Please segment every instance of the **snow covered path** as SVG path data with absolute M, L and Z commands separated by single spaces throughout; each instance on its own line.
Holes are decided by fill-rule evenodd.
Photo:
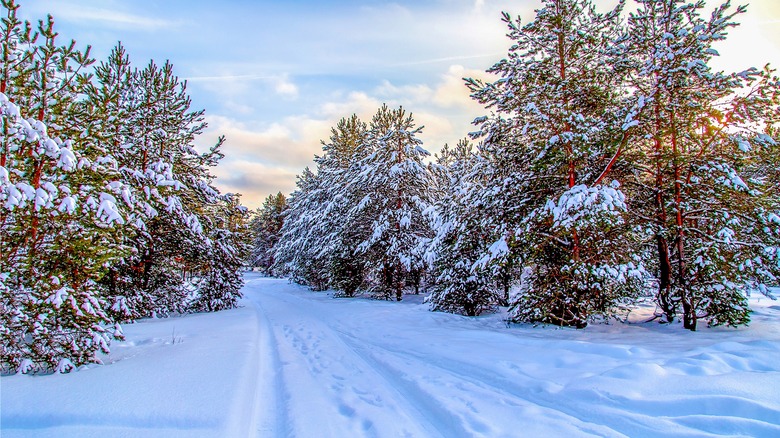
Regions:
M 595 325 L 583 330 L 505 326 L 499 314 L 476 318 L 429 312 L 419 297 L 409 296 L 401 303 L 356 299 L 337 299 L 277 280 L 248 274 L 243 308 L 224 312 L 140 322 L 126 327 L 127 341 L 113 345 L 108 366 L 92 366 L 66 376 L 5 376 L 0 380 L 2 436 L 77 436 L 396 437 L 648 436 L 780 436 L 780 304 L 766 300 L 754 300 L 754 323 L 743 329 L 707 329 L 690 334 L 675 326 L 644 325 Z

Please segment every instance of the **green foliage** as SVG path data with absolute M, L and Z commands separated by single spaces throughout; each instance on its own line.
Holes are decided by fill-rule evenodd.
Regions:
M 0 232 L 0 335 L 2 372 L 66 372 L 86 363 L 100 363 L 99 353 L 107 353 L 110 340 L 123 337 L 118 322 L 144 316 L 189 310 L 215 310 L 235 306 L 241 285 L 240 270 L 246 245 L 241 243 L 246 231 L 234 217 L 245 214 L 235 198 L 214 190 L 209 170 L 221 157 L 218 145 L 204 155 L 193 149 L 193 139 L 203 130 L 202 111 L 189 111 L 190 101 L 183 86 L 173 74 L 170 62 L 161 68 L 152 63 L 144 70 L 133 70 L 121 45 L 91 73 L 89 50 L 78 51 L 74 42 L 60 47 L 51 17 L 38 23 L 37 29 L 17 19 L 18 4 L 4 0 L 0 39 Z M 211 257 L 220 262 L 216 267 L 209 265 Z
M 703 2 L 689 3 L 678 0 L 641 0 L 639 10 L 629 16 L 629 30 L 621 45 L 625 50 L 624 56 L 632 61 L 633 74 L 628 85 L 634 89 L 636 130 L 632 143 L 637 152 L 632 163 L 634 177 L 629 181 L 634 199 L 633 222 L 646 231 L 647 263 L 656 274 L 658 288 L 655 298 L 664 320 L 670 322 L 681 315 L 685 328 L 695 330 L 700 319 L 712 324 L 742 325 L 749 321 L 746 296 L 748 290 L 766 290 L 766 285 L 776 284 L 780 267 L 777 262 L 778 234 L 772 229 L 777 205 L 777 186 L 771 182 L 777 166 L 776 139 L 769 134 L 778 119 L 780 84 L 769 68 L 729 74 L 711 70 L 710 61 L 717 53 L 712 47 L 713 43 L 725 39 L 729 28 L 736 26 L 734 18 L 745 11 L 744 6 L 732 11 L 728 2 L 705 15 Z
M 623 124 L 629 108 L 622 82 L 626 72 L 614 50 L 614 39 L 620 35 L 621 4 L 607 14 L 599 14 L 589 0 L 546 0 L 533 21 L 525 25 L 504 14 L 513 45 L 508 56 L 487 70 L 502 77 L 491 84 L 468 78 L 472 97 L 500 114 L 478 119 L 480 143 L 473 169 L 460 183 L 465 205 L 481 207 L 480 228 L 492 231 L 470 271 L 488 270 L 505 277 L 502 283 L 519 285 L 519 294 L 512 298 L 512 319 L 583 327 L 594 314 L 610 314 L 620 303 L 637 294 L 636 282 L 620 276 L 600 275 L 606 270 L 629 266 L 632 259 L 631 251 L 621 251 L 634 239 L 625 221 L 625 195 L 620 188 L 626 170 L 617 160 L 623 153 L 631 127 Z
M 277 244 L 279 240 L 284 220 L 284 214 L 288 207 L 287 201 L 284 195 L 280 192 L 275 195 L 269 195 L 265 200 L 261 207 L 255 212 L 251 223 L 251 227 L 255 237 L 254 238 L 253 247 L 251 255 L 251 265 L 262 269 L 266 274 L 270 275 L 273 273 L 272 268 L 275 263 L 275 253 Z

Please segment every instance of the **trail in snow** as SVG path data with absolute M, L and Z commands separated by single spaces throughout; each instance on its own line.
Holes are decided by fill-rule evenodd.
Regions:
M 523 327 L 506 328 L 497 315 L 474 319 L 429 312 L 421 304 L 338 299 L 268 279 L 261 290 L 247 293 L 247 298 L 261 308 L 273 334 L 281 364 L 278 387 L 284 388 L 286 426 L 274 436 L 523 436 L 554 435 L 593 436 L 695 436 L 720 435 L 767 436 L 780 435 L 780 395 L 774 390 L 780 383 L 776 358 L 780 348 L 777 332 L 771 333 L 779 308 L 768 306 L 757 322 L 759 329 L 720 329 L 688 334 L 677 327 L 641 326 L 594 326 L 584 331 Z
M 229 311 L 139 322 L 125 327 L 127 341 L 114 344 L 104 366 L 91 366 L 67 375 L 37 376 L 4 376 L 0 382 L 0 434 L 4 437 L 158 436 L 163 437 L 474 437 L 573 436 L 780 436 L 780 304 L 752 298 L 756 312 L 751 327 L 739 329 L 707 329 L 691 334 L 674 325 L 593 325 L 584 330 L 521 326 L 507 327 L 500 314 L 476 318 L 429 312 L 419 296 L 408 296 L 400 303 L 358 299 L 338 299 L 278 280 L 249 273 L 241 308 Z

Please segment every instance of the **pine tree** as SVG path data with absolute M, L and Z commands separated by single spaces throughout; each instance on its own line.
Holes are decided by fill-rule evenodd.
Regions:
M 110 339 L 123 337 L 118 322 L 169 310 L 215 310 L 235 306 L 242 282 L 240 273 L 245 247 L 245 211 L 234 195 L 222 195 L 212 186 L 213 178 L 208 169 L 220 161 L 222 140 L 203 155 L 193 150 L 193 138 L 203 130 L 202 112 L 191 112 L 184 85 L 173 75 L 171 64 L 133 71 L 121 45 L 90 75 L 89 51 L 75 50 L 75 42 L 59 47 L 52 17 L 38 22 L 37 31 L 17 18 L 18 5 L 12 0 L 4 0 L 0 39 L 2 49 L 0 71 L 0 279 L 0 367 L 3 372 L 65 372 L 83 364 L 100 361 L 98 353 L 107 353 Z
M 317 175 L 307 167 L 297 179 L 297 188 L 289 197 L 289 207 L 285 214 L 283 226 L 280 232 L 281 236 L 275 254 L 275 263 L 274 270 L 290 277 L 295 282 L 309 286 L 314 290 L 320 291 L 327 289 L 329 282 L 329 263 L 322 253 L 321 244 L 321 233 L 322 217 L 319 213 L 328 195 Z
M 221 225 L 205 226 L 213 210 L 219 210 L 222 203 L 232 203 L 230 195 L 221 195 L 212 185 L 213 178 L 208 169 L 216 165 L 223 156 L 220 150 L 223 138 L 206 153 L 200 154 L 194 148 L 194 138 L 204 130 L 203 111 L 191 111 L 185 84 L 174 75 L 172 66 L 169 62 L 160 67 L 151 61 L 145 69 L 133 69 L 121 43 L 116 47 L 107 60 L 99 65 L 95 73 L 97 84 L 88 88 L 86 103 L 90 110 L 90 127 L 101 140 L 101 147 L 114 152 L 122 178 L 132 190 L 128 196 L 133 207 L 130 223 L 134 229 L 125 238 L 125 244 L 132 248 L 132 253 L 110 266 L 110 271 L 103 281 L 114 317 L 121 320 L 185 311 L 190 305 L 192 282 L 201 283 L 201 275 L 211 271 L 208 257 L 213 251 L 213 242 L 208 234 Z M 232 285 L 228 296 L 238 292 Z
M 694 331 L 700 318 L 712 324 L 740 325 L 749 322 L 749 310 L 745 294 L 750 290 L 766 290 L 766 285 L 777 283 L 777 191 L 768 178 L 766 160 L 777 148 L 777 138 L 767 130 L 777 122 L 778 82 L 769 69 L 762 71 L 752 69 L 732 74 L 712 71 L 708 63 L 717 54 L 711 44 L 725 39 L 728 30 L 736 25 L 734 18 L 745 11 L 744 6 L 732 11 L 728 2 L 716 8 L 708 20 L 701 16 L 704 2 L 686 3 L 679 0 L 640 0 L 640 9 L 629 17 L 630 30 L 623 43 L 627 56 L 635 63 L 632 87 L 636 89 L 637 113 L 635 120 L 641 130 L 634 143 L 641 149 L 635 172 L 636 222 L 648 231 L 650 260 L 657 275 L 658 289 L 656 301 L 665 320 L 670 322 L 681 313 L 684 327 Z M 776 167 L 776 158 L 769 158 L 770 167 Z
M 329 194 L 322 214 L 323 230 L 323 253 L 329 261 L 329 282 L 339 295 L 349 297 L 353 296 L 362 288 L 367 287 L 367 261 L 364 253 L 359 250 L 360 243 L 366 239 L 371 231 L 369 223 L 361 217 L 351 216 L 351 212 L 364 196 L 359 186 L 352 181 L 353 172 L 370 149 L 364 147 L 367 134 L 367 125 L 354 114 L 348 118 L 342 118 L 332 130 L 329 142 L 323 142 L 323 155 L 316 158 L 318 174 Z
M 274 255 L 279 239 L 284 220 L 284 213 L 288 206 L 286 197 L 280 192 L 275 195 L 269 195 L 265 200 L 261 207 L 255 212 L 251 226 L 255 236 L 253 244 L 251 259 L 253 266 L 261 268 L 268 275 L 272 275 L 272 268 L 275 264 Z
M 424 269 L 423 256 L 425 247 L 432 234 L 425 212 L 431 204 L 429 195 L 430 175 L 422 160 L 430 154 L 421 147 L 422 142 L 416 137 L 422 128 L 416 128 L 411 114 L 407 114 L 403 107 L 393 111 L 384 104 L 374 117 L 369 127 L 363 147 L 365 156 L 351 168 L 350 184 L 363 196 L 350 213 L 350 217 L 370 224 L 370 233 L 358 246 L 358 251 L 365 254 L 381 295 L 389 298 L 394 295 L 400 302 L 408 275 Z
M 200 258 L 203 264 L 200 268 L 198 274 L 200 278 L 196 284 L 197 288 L 197 295 L 189 305 L 189 310 L 196 311 L 207 311 L 212 312 L 236 307 L 238 301 L 242 296 L 240 291 L 244 283 L 241 271 L 250 249 L 247 215 L 249 210 L 239 204 L 239 196 L 227 195 L 214 205 L 209 207 L 210 212 L 204 221 L 207 225 L 207 232 L 210 244 Z
M 492 310 L 499 304 L 507 304 L 499 294 L 499 287 L 492 272 L 483 266 L 475 267 L 486 249 L 496 238 L 484 224 L 486 220 L 484 207 L 469 203 L 469 193 L 482 188 L 483 178 L 487 173 L 467 140 L 463 140 L 453 150 L 445 145 L 432 168 L 437 181 L 434 227 L 436 235 L 430 245 L 426 257 L 429 263 L 433 265 L 436 281 L 429 299 L 431 310 L 456 313 L 473 316 Z
M 11 0 L 2 4 L 7 14 L 2 23 L 3 61 L 0 102 L 2 106 L 2 154 L 0 172 L 0 223 L 2 227 L 0 274 L 3 312 L 2 369 L 10 371 L 32 372 L 57 370 L 65 372 L 79 365 L 98 361 L 97 352 L 107 352 L 109 339 L 122 333 L 108 315 L 98 282 L 104 273 L 104 266 L 122 254 L 121 227 L 125 223 L 123 203 L 117 199 L 125 189 L 116 172 L 111 156 L 91 149 L 90 133 L 80 131 L 81 106 L 78 99 L 89 79 L 81 71 L 92 63 L 87 53 L 76 50 L 73 42 L 66 46 L 57 46 L 52 17 L 40 22 L 34 34 L 29 24 L 22 24 L 16 17 L 18 6 Z
M 488 211 L 495 212 L 484 226 L 499 235 L 472 269 L 497 264 L 510 268 L 517 259 L 526 265 L 523 288 L 513 303 L 513 319 L 584 327 L 592 316 L 598 314 L 610 315 L 637 293 L 644 271 L 632 257 L 629 244 L 633 239 L 625 221 L 626 203 L 619 181 L 624 170 L 620 158 L 634 124 L 624 122 L 629 112 L 622 82 L 623 68 L 613 49 L 613 42 L 620 34 L 619 18 L 623 2 L 607 14 L 597 13 L 589 0 L 545 0 L 534 21 L 524 26 L 503 14 L 513 44 L 508 57 L 487 70 L 502 77 L 493 84 L 471 79 L 466 81 L 475 99 L 497 112 L 494 116 L 476 120 L 482 128 L 475 135 L 484 137 L 479 151 L 490 164 L 493 174 L 483 190 L 471 195 L 470 204 L 484 204 Z

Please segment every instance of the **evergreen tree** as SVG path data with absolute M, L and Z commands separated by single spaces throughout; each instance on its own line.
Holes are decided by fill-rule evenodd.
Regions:
M 16 18 L 18 7 L 13 1 L 3 1 L 6 16 L 2 21 L 2 71 L 0 100 L 2 123 L 2 156 L 0 160 L 0 223 L 3 237 L 0 241 L 0 273 L 3 314 L 2 345 L 2 367 L 4 371 L 68 371 L 75 366 L 98 361 L 97 352 L 107 352 L 108 342 L 114 336 L 121 337 L 121 332 L 108 315 L 98 282 L 104 273 L 104 266 L 124 253 L 120 238 L 125 220 L 123 202 L 116 199 L 126 192 L 113 164 L 114 158 L 101 152 L 91 151 L 89 133 L 79 131 L 79 118 L 83 116 L 78 98 L 89 78 L 80 71 L 92 63 L 87 52 L 77 51 L 73 42 L 65 46 L 57 46 L 52 16 L 39 22 L 36 32 Z
M 358 168 L 360 160 L 368 153 L 368 149 L 363 147 L 367 137 L 367 125 L 354 114 L 350 117 L 341 119 L 331 131 L 331 136 L 328 143 L 323 142 L 323 156 L 314 158 L 318 166 L 318 175 L 328 189 L 328 202 L 325 206 L 322 217 L 324 228 L 323 248 L 329 261 L 329 276 L 330 286 L 337 290 L 339 295 L 354 296 L 358 290 L 367 286 L 367 261 L 365 255 L 358 248 L 371 232 L 369 223 L 361 217 L 351 217 L 351 211 L 363 197 L 360 187 L 351 180 L 353 175 L 352 171 Z
M 665 320 L 670 322 L 681 313 L 684 327 L 695 331 L 699 318 L 714 324 L 740 325 L 749 322 L 749 312 L 746 294 L 749 290 L 766 290 L 766 285 L 777 283 L 777 189 L 766 170 L 777 166 L 777 138 L 770 129 L 778 120 L 778 81 L 767 68 L 763 71 L 752 69 L 732 74 L 713 71 L 708 64 L 717 53 L 711 45 L 726 38 L 728 29 L 735 26 L 734 18 L 745 11 L 744 6 L 732 11 L 728 2 L 716 8 L 708 19 L 701 17 L 705 2 L 686 3 L 680 0 L 640 0 L 640 9 L 629 17 L 630 30 L 622 44 L 634 65 L 631 87 L 635 89 L 638 111 L 635 120 L 641 130 L 633 141 L 641 151 L 635 164 L 636 220 L 648 233 L 650 261 L 657 275 L 658 289 L 656 301 Z
M 186 311 L 189 305 L 192 282 L 200 283 L 202 273 L 211 271 L 208 256 L 213 253 L 212 228 L 220 229 L 221 225 L 208 226 L 211 212 L 220 210 L 220 204 L 232 202 L 230 195 L 221 195 L 212 185 L 213 178 L 208 169 L 216 165 L 223 155 L 220 151 L 223 139 L 206 153 L 200 155 L 194 148 L 194 138 L 204 130 L 203 111 L 191 111 L 185 83 L 181 83 L 174 74 L 170 62 L 161 67 L 152 62 L 142 70 L 131 68 L 129 59 L 120 43 L 96 71 L 97 84 L 88 88 L 86 104 L 90 111 L 90 128 L 101 141 L 101 148 L 114 151 L 123 180 L 133 189 L 131 223 L 134 229 L 124 240 L 133 252 L 110 266 L 110 273 L 103 279 L 114 317 L 121 320 Z M 230 297 L 239 291 L 231 286 L 224 292 Z
M 290 276 L 292 280 L 300 284 L 308 285 L 314 290 L 326 290 L 329 284 L 328 261 L 321 251 L 321 208 L 327 197 L 327 193 L 317 175 L 307 167 L 297 180 L 297 188 L 289 197 L 289 208 L 285 213 L 284 222 L 280 232 L 281 236 L 275 254 L 275 265 L 274 270 Z
M 189 310 L 198 311 L 217 311 L 236 307 L 238 299 L 242 297 L 240 290 L 244 284 L 241 271 L 250 249 L 247 215 L 249 210 L 239 204 L 239 195 L 227 195 L 214 205 L 209 207 L 209 213 L 205 221 L 209 244 L 204 252 L 200 254 L 201 265 L 198 270 L 197 294 L 189 306 Z
M 407 281 L 418 287 L 424 270 L 423 252 L 432 232 L 424 213 L 430 204 L 428 188 L 430 177 L 421 159 L 428 154 L 419 145 L 412 117 L 402 109 L 392 110 L 383 105 L 369 127 L 354 115 L 340 120 L 332 130 L 329 143 L 323 142 L 323 155 L 316 157 L 317 173 L 307 170 L 298 178 L 298 188 L 291 196 L 276 254 L 276 265 L 284 267 L 293 280 L 308 285 L 318 291 L 332 286 L 340 295 L 353 296 L 360 289 L 377 289 L 381 296 L 401 298 L 402 289 Z
M 75 49 L 75 42 L 58 47 L 52 17 L 38 23 L 37 31 L 17 18 L 18 5 L 13 0 L 2 0 L 4 15 L 0 25 L 0 218 L 0 369 L 4 372 L 65 372 L 85 363 L 100 363 L 98 353 L 107 353 L 110 339 L 122 337 L 118 323 L 163 310 L 217 310 L 235 305 L 241 285 L 240 270 L 245 248 L 244 210 L 233 195 L 221 195 L 213 186 L 209 170 L 222 156 L 218 145 L 201 155 L 192 146 L 194 137 L 203 130 L 202 112 L 190 112 L 184 85 L 178 82 L 169 65 L 132 71 L 121 45 L 91 75 L 87 70 L 93 62 L 87 53 Z
M 255 236 L 253 244 L 251 259 L 253 266 L 261 268 L 265 273 L 270 275 L 272 272 L 271 268 L 275 265 L 274 255 L 284 221 L 284 213 L 288 206 L 285 196 L 280 192 L 275 195 L 269 195 L 265 200 L 263 204 L 255 213 L 251 226 Z
M 350 182 L 362 197 L 355 207 L 350 211 L 350 217 L 370 224 L 370 232 L 358 246 L 358 250 L 366 255 L 372 275 L 378 285 L 380 294 L 388 298 L 393 296 L 400 301 L 408 275 L 424 269 L 423 256 L 425 247 L 432 234 L 425 212 L 431 204 L 428 188 L 430 184 L 430 175 L 422 160 L 430 154 L 421 147 L 422 142 L 416 138 L 422 128 L 416 128 L 411 114 L 407 114 L 403 107 L 393 111 L 384 104 L 374 117 L 369 127 L 363 147 L 365 156 L 351 168 Z
M 637 293 L 644 271 L 633 258 L 630 244 L 633 239 L 625 221 L 626 203 L 619 181 L 624 170 L 619 160 L 634 124 L 623 122 L 629 113 L 622 81 L 624 70 L 613 48 L 613 42 L 620 34 L 619 18 L 623 3 L 607 14 L 597 13 L 589 0 L 545 0 L 534 21 L 524 26 L 503 14 L 513 43 L 508 56 L 488 71 L 502 77 L 492 84 L 472 79 L 466 80 L 475 99 L 497 112 L 494 116 L 476 120 L 482 128 L 475 135 L 484 137 L 479 151 L 489 162 L 492 175 L 483 190 L 470 194 L 470 205 L 483 205 L 492 212 L 485 225 L 499 236 L 472 269 L 498 264 L 510 269 L 515 260 L 522 260 L 526 267 L 523 287 L 513 303 L 513 319 L 584 327 L 592 314 L 610 315 Z
M 485 172 L 468 141 L 464 139 L 452 150 L 445 145 L 432 168 L 437 181 L 434 227 L 436 234 L 425 257 L 434 267 L 436 281 L 429 299 L 431 310 L 458 313 L 470 316 L 475 316 L 492 309 L 499 304 L 507 304 L 499 294 L 499 287 L 492 272 L 483 266 L 474 267 L 483 255 L 485 249 L 495 238 L 484 225 L 486 219 L 484 207 L 468 203 L 470 191 L 483 187 Z M 476 176 L 474 169 L 481 169 Z

